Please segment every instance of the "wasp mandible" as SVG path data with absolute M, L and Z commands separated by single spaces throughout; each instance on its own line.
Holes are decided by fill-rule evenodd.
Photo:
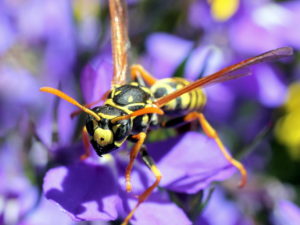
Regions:
M 241 174 L 241 178 L 240 187 L 245 186 L 247 179 L 247 173 L 243 165 L 232 157 L 228 152 L 219 137 L 217 132 L 208 122 L 202 112 L 206 102 L 206 97 L 202 89 L 205 86 L 238 78 L 249 74 L 247 67 L 258 63 L 275 60 L 284 57 L 289 56 L 293 54 L 293 50 L 288 47 L 279 48 L 248 59 L 225 68 L 215 73 L 200 79 L 194 82 L 190 82 L 182 78 L 170 78 L 157 80 L 140 65 L 131 65 L 130 72 L 131 82 L 126 83 L 127 72 L 128 68 L 127 57 L 127 53 L 129 46 L 127 26 L 127 11 L 124 0 L 109 0 L 109 5 L 111 20 L 112 51 L 114 66 L 114 74 L 110 91 L 105 95 L 106 99 L 103 105 L 90 109 L 59 90 L 49 87 L 41 87 L 41 91 L 53 94 L 75 105 L 87 114 L 86 124 L 83 130 L 83 139 L 86 151 L 82 158 L 86 158 L 90 155 L 89 148 L 89 140 L 99 157 L 117 149 L 127 140 L 135 143 L 130 152 L 130 160 L 125 173 L 126 189 L 129 193 L 132 188 L 130 178 L 131 172 L 135 158 L 140 152 L 143 160 L 153 173 L 156 178 L 155 182 L 139 196 L 137 204 L 135 206 L 127 216 L 122 224 L 126 225 L 129 221 L 140 204 L 145 201 L 154 189 L 159 185 L 162 175 L 149 154 L 143 144 L 147 136 L 147 132 L 151 129 L 162 127 L 176 126 L 180 123 L 187 123 L 195 120 L 199 121 L 205 134 L 209 137 L 214 139 L 223 155 L 232 165 L 238 169 Z M 161 115 L 169 119 L 161 121 Z

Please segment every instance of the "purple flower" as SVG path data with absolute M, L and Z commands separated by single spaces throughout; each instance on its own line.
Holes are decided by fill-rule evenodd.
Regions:
M 1 192 L 0 197 L 1 205 L 0 216 L 1 224 L 14 224 L 25 223 L 25 219 L 36 217 L 34 213 L 42 207 L 38 202 L 39 179 L 51 159 L 51 153 L 47 154 L 46 150 L 62 149 L 64 145 L 68 147 L 73 138 L 73 134 L 77 123 L 68 119 L 68 116 L 76 107 L 62 101 L 57 104 L 56 98 L 39 93 L 39 88 L 45 84 L 56 87 L 61 84 L 62 89 L 76 96 L 74 78 L 70 76 L 75 58 L 75 39 L 73 31 L 72 14 L 72 8 L 68 0 L 59 2 L 30 0 L 25 2 L 5 1 L 0 2 L 1 13 L 0 20 L 0 50 L 1 54 L 0 83 L 0 118 L 1 126 L 0 130 L 1 140 L 1 158 L 0 172 L 1 176 L 0 187 Z M 53 125 L 58 121 L 59 140 L 53 139 Z M 58 109 L 57 117 L 53 111 Z
M 142 61 L 145 68 L 150 69 L 157 79 L 165 78 L 170 76 L 188 53 L 192 47 L 192 42 L 169 34 L 163 33 L 156 33 L 151 35 L 147 39 L 146 43 L 147 51 L 148 55 L 145 56 Z
M 95 57 L 90 63 L 86 65 L 83 71 L 81 78 L 81 87 L 84 99 L 85 99 L 86 103 L 90 103 L 98 100 L 104 95 L 106 91 L 110 90 L 112 77 L 113 77 L 113 72 L 112 70 L 113 66 L 111 57 L 112 57 L 110 53 L 107 53 L 107 50 L 105 49 L 100 56 Z
M 1 13 L 0 18 L 0 36 L 2 37 L 0 40 L 0 54 L 2 54 L 6 51 L 12 46 L 15 41 L 16 38 L 14 30 L 12 27 L 10 22 L 6 15 L 4 10 L 2 10 L 0 11 L 4 13 Z M 0 9 L 2 8 L 0 5 Z
M 0 102 L 1 106 L 0 111 L 1 116 L 0 119 L 1 124 L 0 133 L 2 135 L 9 130 L 14 129 L 19 119 L 23 116 L 27 109 L 34 110 L 38 109 L 35 105 L 39 98 L 30 90 L 34 89 L 38 90 L 38 83 L 33 78 L 30 73 L 25 70 L 14 68 L 4 65 L 0 68 L 1 77 L 0 78 Z
M 126 163 L 116 152 L 115 159 L 108 163 L 100 163 L 94 160 L 90 160 L 84 163 L 74 163 L 49 170 L 44 181 L 44 192 L 46 197 L 58 203 L 63 210 L 70 214 L 73 219 L 80 220 L 114 220 L 120 217 L 125 218 L 130 209 L 135 205 L 136 200 L 129 194 L 124 191 L 124 174 Z M 234 173 L 232 166 L 228 163 L 220 152 L 214 141 L 196 132 L 190 132 L 183 136 L 158 143 L 149 144 L 149 152 L 157 163 L 158 168 L 162 170 L 163 176 L 161 186 L 169 190 L 190 193 L 194 193 L 208 186 L 211 182 L 224 180 Z M 146 202 L 142 204 L 141 208 L 137 210 L 133 223 L 144 224 L 149 216 L 155 218 L 159 224 L 165 224 L 165 220 L 164 213 L 157 213 L 158 209 L 167 214 L 177 212 L 174 221 L 182 221 L 177 224 L 190 224 L 184 213 L 173 203 L 165 195 L 155 191 Z M 103 60 L 96 60 L 86 68 L 82 76 L 82 85 L 86 98 L 94 100 L 99 99 L 99 95 L 103 94 L 111 79 L 106 79 L 109 68 L 104 56 Z M 133 192 L 140 194 L 155 181 L 152 173 L 142 164 L 136 163 L 132 175 Z M 87 84 L 94 84 L 96 81 L 103 84 L 92 88 Z M 117 171 L 111 167 L 118 167 Z M 151 210 L 143 210 L 143 208 Z
M 39 206 L 35 209 L 19 223 L 17 224 L 22 225 L 50 225 L 57 224 L 66 225 L 70 225 L 74 224 L 74 220 L 73 222 L 64 212 L 57 210 L 57 206 L 43 197 L 40 201 Z
M 63 210 L 68 212 L 72 218 L 79 220 L 114 220 L 119 217 L 124 217 L 135 204 L 136 200 L 129 196 L 133 195 L 124 192 L 124 174 L 126 163 L 123 159 L 116 155 L 116 159 L 114 163 L 97 165 L 94 163 L 79 163 L 68 166 L 51 169 L 47 174 L 44 181 L 44 192 L 46 197 L 58 203 Z M 173 139 L 159 143 L 149 145 L 150 153 L 156 159 L 161 159 L 156 162 L 163 174 L 161 186 L 171 190 L 188 193 L 194 193 L 206 187 L 213 181 L 218 181 L 223 180 L 232 175 L 233 169 L 220 153 L 217 147 L 212 141 L 197 133 L 190 132 L 179 139 Z M 178 207 L 163 195 L 156 191 L 137 211 L 135 219 L 137 224 L 144 224 L 149 216 L 156 218 L 158 224 L 164 224 L 165 217 L 163 212 L 169 213 L 179 211 L 181 214 L 175 213 L 178 217 L 173 221 L 187 221 L 179 224 L 190 224 Z M 134 194 L 140 194 L 154 182 L 154 177 L 146 167 L 138 162 L 135 166 L 132 177 L 133 190 Z M 117 166 L 118 170 L 111 169 L 113 165 Z M 158 210 L 142 210 L 155 208 Z M 120 210 L 125 212 L 119 214 Z M 162 212 L 158 213 L 159 208 Z
M 299 33 L 299 29 L 294 29 L 299 18 L 300 5 L 298 1 L 290 1 L 282 3 L 275 3 L 271 1 L 267 1 L 259 4 L 255 4 L 248 2 L 244 2 L 244 7 L 236 19 L 232 23 L 229 30 L 229 38 L 232 42 L 234 48 L 248 53 L 255 54 L 282 46 L 288 45 L 296 48 L 300 47 Z M 257 41 L 257 37 L 260 37 L 259 41 Z
M 124 173 L 127 162 L 126 163 L 120 153 L 116 152 L 109 162 L 104 163 L 102 158 L 100 163 L 94 160 L 89 160 L 84 163 L 74 162 L 68 165 L 52 169 L 47 173 L 44 182 L 44 191 L 46 198 L 50 199 L 58 203 L 62 209 L 68 213 L 74 220 L 114 220 L 118 218 L 124 218 L 134 206 L 136 203 L 136 199 L 131 197 L 132 195 L 125 192 L 124 182 Z M 188 132 L 186 135 L 161 142 L 155 143 L 149 145 L 149 152 L 157 163 L 158 168 L 163 172 L 163 178 L 160 186 L 173 191 L 187 193 L 195 193 L 210 185 L 211 182 L 224 180 L 233 174 L 234 169 L 224 157 L 213 140 L 196 132 Z M 179 208 L 166 197 L 165 191 L 161 192 L 155 190 L 148 200 L 138 209 L 132 222 L 138 224 L 144 224 L 148 221 L 147 217 L 155 218 L 158 224 L 165 224 L 165 219 L 164 214 L 174 214 L 174 223 L 183 224 L 192 224 L 180 208 Z M 86 67 L 82 75 L 81 84 L 85 98 L 89 100 L 97 100 L 108 89 L 110 81 L 107 77 L 111 72 L 111 68 L 106 59 L 106 54 L 103 54 Z M 154 177 L 144 164 L 136 163 L 132 173 L 133 195 L 140 194 L 154 182 Z M 97 86 L 90 86 L 96 83 L 101 83 Z M 158 210 L 151 210 L 154 208 Z
M 16 136 L 12 136 L 9 138 L 14 140 L 14 143 L 9 139 L 4 143 L 1 144 L 0 151 L 1 152 L 0 157 L 0 177 L 1 175 L 0 184 L 0 200 L 1 204 L 0 213 L 0 224 L 16 224 L 25 216 L 28 211 L 32 209 L 34 205 L 37 200 L 37 189 L 30 182 L 26 177 L 23 171 L 23 166 L 20 162 L 21 155 L 19 150 L 20 148 L 20 139 Z
M 237 203 L 226 198 L 222 190 L 218 189 L 214 191 L 212 196 L 202 214 L 198 219 L 196 223 L 196 225 L 232 225 L 253 225 L 255 221 L 253 221 L 244 214 Z
M 79 163 L 66 167 L 58 167 L 53 169 L 48 172 L 44 180 L 44 190 L 46 198 L 50 199 L 56 202 L 75 220 L 115 220 L 118 215 L 118 208 L 121 203 L 117 182 L 113 173 L 108 166 L 95 165 L 83 163 Z
M 296 225 L 300 223 L 300 207 L 291 202 L 286 200 L 282 200 L 277 203 L 274 212 L 273 210 L 272 221 L 273 221 L 275 225 Z
M 293 46 L 297 48 L 300 41 L 297 37 L 300 35 L 295 35 L 294 22 L 297 21 L 298 3 L 294 1 L 282 4 L 267 2 L 256 3 L 244 1 L 241 2 L 241 7 L 236 15 L 225 23 L 221 23 L 213 20 L 209 13 L 209 6 L 197 0 L 190 8 L 190 23 L 197 27 L 205 30 L 202 44 L 215 44 L 223 53 L 223 62 L 222 67 L 242 60 L 250 56 L 254 56 L 269 50 L 284 46 Z M 231 88 L 235 87 L 241 91 L 237 92 L 235 88 L 234 95 L 243 97 L 247 92 L 247 98 L 254 99 L 260 102 L 263 106 L 270 107 L 277 107 L 282 104 L 286 93 L 286 87 L 285 80 L 280 77 L 280 72 L 269 66 L 265 66 L 258 65 L 254 71 L 254 78 L 240 78 L 238 82 L 227 82 Z M 204 23 L 199 22 L 199 14 L 204 15 L 208 15 Z M 274 93 L 274 90 L 279 90 L 279 93 Z M 221 36 L 224 40 L 219 40 Z M 266 72 L 266 76 L 262 75 Z
M 129 207 L 133 207 L 136 203 L 136 199 L 129 196 L 133 195 L 125 193 L 118 182 L 118 178 L 111 166 L 112 162 L 100 165 L 85 163 L 74 164 L 67 167 L 61 167 L 50 170 L 45 178 L 44 189 L 46 198 L 50 199 L 56 202 L 75 220 L 114 220 L 121 216 L 124 217 L 128 213 Z M 181 224 L 191 224 L 182 211 L 174 205 L 176 204 L 170 202 L 166 196 L 164 197 L 157 193 L 150 197 L 148 204 L 142 205 L 143 208 L 138 209 L 135 219 L 137 224 L 145 224 L 147 216 L 144 213 L 145 209 L 152 216 L 157 217 L 157 220 L 161 225 L 166 218 L 156 211 L 148 211 L 154 207 L 159 207 L 164 212 L 173 212 L 181 214 L 175 217 L 178 221 L 186 221 Z M 140 183 L 141 177 L 145 178 L 141 180 L 148 180 L 147 184 L 150 184 L 147 176 L 141 172 L 148 169 L 145 168 L 133 171 L 132 178 L 134 190 L 138 189 L 142 192 L 145 187 L 145 183 Z M 126 165 L 121 160 L 118 164 L 119 168 L 124 169 Z
M 68 116 L 77 108 L 57 97 L 38 92 L 40 86 L 50 86 L 58 88 L 83 104 L 98 100 L 111 88 L 112 68 L 111 46 L 104 48 L 98 53 L 99 40 L 105 42 L 109 32 L 105 30 L 109 19 L 103 19 L 102 14 L 107 8 L 107 3 L 101 4 L 97 0 L 80 6 L 81 1 L 27 0 L 29 1 L 1 1 L 0 6 L 0 50 L 1 56 L 0 75 L 0 137 L 0 224 L 38 225 L 59 224 L 67 225 L 87 220 L 93 225 L 102 221 L 123 220 L 137 203 L 137 196 L 141 194 L 155 181 L 155 177 L 140 159 L 136 160 L 131 176 L 133 189 L 131 194 L 125 191 L 125 169 L 128 163 L 129 143 L 114 153 L 100 158 L 94 153 L 92 157 L 83 162 L 79 158 L 83 151 L 83 146 L 79 140 L 79 117 L 72 119 Z M 262 52 L 281 45 L 290 45 L 299 48 L 299 30 L 295 29 L 298 19 L 299 4 L 295 1 L 280 3 L 270 1 L 257 4 L 241 1 L 241 7 L 233 18 L 223 23 L 215 22 L 209 12 L 209 5 L 202 0 L 184 4 L 190 7 L 188 18 L 190 24 L 184 24 L 184 20 L 174 24 L 174 33 L 180 30 L 180 34 L 153 33 L 147 37 L 144 46 L 139 46 L 131 51 L 143 55 L 134 62 L 139 62 L 158 79 L 170 77 L 182 62 L 187 59 L 184 70 L 185 78 L 192 81 L 197 79 L 200 73 L 205 76 L 214 72 L 231 63 Z M 184 134 L 158 142 L 145 143 L 151 155 L 164 176 L 160 184 L 138 209 L 131 220 L 132 224 L 176 224 L 180 225 L 197 224 L 207 225 L 228 224 L 251 224 L 251 220 L 239 208 L 239 203 L 225 197 L 225 191 L 217 190 L 197 221 L 185 207 L 179 207 L 170 196 L 178 195 L 191 196 L 201 193 L 213 183 L 222 181 L 232 176 L 237 171 L 224 157 L 213 140 L 196 131 L 189 131 Z M 224 121 L 229 125 L 224 125 L 219 136 L 235 136 L 225 142 L 232 146 L 250 140 L 270 115 L 270 109 L 281 105 L 285 100 L 285 80 L 278 68 L 263 65 L 255 68 L 254 73 L 258 75 L 206 88 L 208 102 L 204 112 L 214 125 Z M 288 201 L 277 203 L 271 219 L 277 225 L 289 220 L 298 221 L 299 208 Z M 235 109 L 243 104 L 244 100 L 254 100 L 266 107 L 261 110 L 256 109 L 240 119 Z M 143 22 L 143 17 L 136 9 L 135 0 L 131 0 L 129 9 L 137 13 L 131 15 L 147 28 L 155 24 Z M 135 38 L 142 30 L 129 30 L 132 41 L 132 48 L 144 38 Z M 86 55 L 98 55 L 80 71 L 80 65 L 85 64 Z M 201 37 L 193 36 L 193 30 L 188 34 L 182 25 L 192 26 Z M 45 174 L 43 188 L 44 197 L 39 196 L 41 187 L 41 178 Z M 167 13 L 158 12 L 155 18 L 160 19 Z M 78 89 L 78 75 L 81 71 L 80 83 L 81 93 Z M 248 125 L 242 122 L 249 118 L 252 123 Z M 237 133 L 231 135 L 230 131 L 236 129 Z M 259 43 L 255 36 L 260 36 Z M 281 16 L 275 19 L 274 14 Z

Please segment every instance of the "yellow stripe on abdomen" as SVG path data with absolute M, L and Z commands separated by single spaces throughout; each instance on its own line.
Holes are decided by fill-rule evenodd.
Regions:
M 206 97 L 202 89 L 199 88 L 192 91 L 184 94 L 166 104 L 163 108 L 166 114 L 170 114 L 174 115 L 179 114 L 183 114 L 192 111 L 196 111 L 201 110 L 204 106 L 206 102 Z M 169 94 L 189 84 L 190 82 L 182 78 L 169 78 L 165 79 L 159 80 L 150 88 L 155 98 L 159 98 Z

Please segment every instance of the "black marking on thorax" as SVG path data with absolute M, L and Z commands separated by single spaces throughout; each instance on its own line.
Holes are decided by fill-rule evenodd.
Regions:
M 122 86 L 115 89 L 113 96 L 111 96 L 112 99 L 115 104 L 122 106 L 124 106 L 136 103 L 146 103 L 149 98 L 151 97 L 150 92 L 148 93 L 143 90 L 140 86 L 132 85 L 131 83 Z
M 126 115 L 126 113 L 122 110 L 120 109 L 107 104 L 99 107 L 96 107 L 92 110 L 95 111 L 97 113 L 101 113 L 105 115 L 118 116 Z

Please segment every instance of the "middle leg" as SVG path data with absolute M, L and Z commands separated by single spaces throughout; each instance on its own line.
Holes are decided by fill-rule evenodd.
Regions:
M 133 166 L 134 160 L 136 159 L 137 155 L 141 148 L 144 142 L 146 137 L 146 133 L 142 132 L 136 135 L 133 135 L 132 138 L 137 140 L 137 141 L 131 150 L 130 155 L 130 160 L 128 165 L 126 169 L 125 175 L 126 189 L 127 192 L 131 192 L 132 188 L 131 179 L 131 173 Z

